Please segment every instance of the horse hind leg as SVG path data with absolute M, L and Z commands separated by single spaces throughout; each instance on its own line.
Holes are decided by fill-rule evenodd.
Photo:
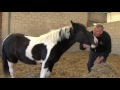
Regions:
M 2 56 L 3 69 L 3 72 L 6 78 L 10 77 L 11 75 L 12 79 L 14 77 L 13 74 L 13 63 L 12 63 L 4 56 Z
M 8 61 L 9 70 L 11 78 L 14 78 L 13 65 L 14 64 Z

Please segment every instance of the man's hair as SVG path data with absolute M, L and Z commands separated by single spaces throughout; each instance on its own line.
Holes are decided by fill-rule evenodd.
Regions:
M 102 24 L 98 24 L 94 26 L 100 28 L 103 30 L 104 28 Z

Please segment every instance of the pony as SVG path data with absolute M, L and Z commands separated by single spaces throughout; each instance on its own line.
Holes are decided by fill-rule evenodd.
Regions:
M 53 67 L 55 63 L 59 60 L 63 53 L 69 49 L 75 42 L 79 42 L 81 44 L 85 43 L 90 45 L 92 47 L 90 48 L 95 48 L 98 41 L 97 38 L 92 35 L 86 28 L 83 24 L 71 21 L 71 25 L 69 26 L 63 27 L 55 30 L 51 30 L 51 31 L 45 34 L 38 36 L 40 37 L 35 37 L 26 35 L 19 33 L 14 33 L 10 34 L 3 40 L 2 47 L 2 58 L 3 72 L 5 77 L 9 77 L 14 78 L 14 72 L 13 65 L 17 63 L 19 59 L 22 63 L 34 65 L 39 64 L 41 65 L 40 76 L 38 77 L 43 78 L 49 78 L 49 77 L 52 72 Z

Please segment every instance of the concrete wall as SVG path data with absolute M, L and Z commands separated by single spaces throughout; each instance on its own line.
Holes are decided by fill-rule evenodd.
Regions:
M 107 18 L 104 14 L 92 12 L 89 12 L 89 20 L 92 21 L 102 23 L 106 23 L 107 22 Z
M 52 29 L 55 29 L 66 26 L 67 25 L 71 25 L 70 20 L 72 20 L 76 22 L 80 22 L 84 24 L 86 26 L 87 26 L 88 14 L 87 12 L 11 12 L 10 33 L 22 33 L 33 36 L 38 36 L 43 34 L 46 33 Z M 8 34 L 8 12 L 3 12 L 2 23 L 3 21 L 2 26 L 2 41 Z M 71 47 L 70 51 L 74 51 L 79 50 L 78 46 L 80 46 L 76 43 L 73 47 Z
M 107 13 L 107 20 L 108 24 L 110 22 L 120 21 L 120 12 L 109 12 L 111 13 Z
M 70 20 L 83 23 L 86 27 L 87 26 L 88 14 L 88 12 L 13 12 L 11 13 L 11 17 L 10 32 L 13 33 L 22 33 L 33 36 L 38 36 L 43 34 L 47 32 L 52 29 L 56 29 L 67 25 L 70 25 Z M 116 22 L 106 23 L 104 23 L 105 30 L 111 35 L 112 43 L 112 53 L 115 54 L 120 54 L 119 46 L 120 44 L 120 31 L 119 33 L 120 27 L 120 21 Z M 8 34 L 8 12 L 3 12 L 2 15 L 2 41 Z M 76 43 L 67 51 L 79 51 L 79 45 L 80 44 Z M 88 27 L 88 30 L 92 30 L 92 27 Z
M 120 56 L 120 21 L 115 22 L 105 23 L 102 25 L 104 26 L 104 30 L 108 32 L 110 34 L 112 42 L 112 54 L 119 54 Z M 89 29 L 91 31 L 93 27 L 88 27 L 88 31 Z

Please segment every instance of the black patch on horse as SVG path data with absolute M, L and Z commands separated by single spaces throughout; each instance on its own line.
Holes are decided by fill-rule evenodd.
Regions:
M 32 54 L 34 59 L 37 60 L 42 60 L 40 59 L 44 60 L 46 56 L 47 52 L 46 46 L 43 44 L 38 44 L 34 46 L 32 50 Z

